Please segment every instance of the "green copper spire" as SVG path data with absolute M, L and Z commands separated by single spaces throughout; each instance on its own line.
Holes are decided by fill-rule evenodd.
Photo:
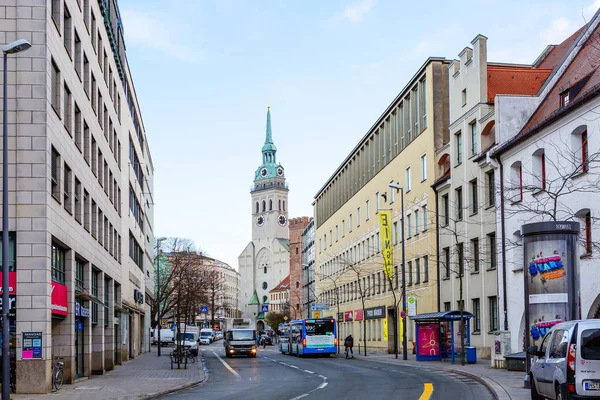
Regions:
M 268 106 L 266 129 L 266 137 L 265 142 L 262 148 L 262 163 L 257 170 L 255 174 L 255 180 L 265 179 L 277 177 L 284 177 L 283 167 L 277 164 L 276 157 L 277 149 L 273 142 L 271 121 L 270 106 Z

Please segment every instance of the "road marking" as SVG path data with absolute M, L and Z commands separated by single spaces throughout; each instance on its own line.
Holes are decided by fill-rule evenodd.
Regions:
M 323 382 L 318 388 L 318 389 L 322 389 L 326 387 L 328 384 L 328 382 Z
M 433 385 L 430 383 L 424 383 L 424 391 L 420 397 L 419 400 L 428 400 L 431 396 L 433 392 Z
M 328 378 L 322 375 L 318 375 L 319 377 L 326 380 Z
M 309 370 L 303 370 L 306 372 L 312 374 L 314 374 L 314 372 Z
M 304 394 L 298 396 L 290 400 L 297 400 L 302 398 L 305 397 L 309 396 L 309 394 L 308 393 L 304 393 Z
M 226 363 L 217 353 L 213 351 L 213 353 L 228 370 L 236 376 L 236 377 L 241 378 L 241 376 Z

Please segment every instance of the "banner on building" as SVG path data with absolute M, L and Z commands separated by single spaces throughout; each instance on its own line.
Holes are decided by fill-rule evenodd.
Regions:
M 393 249 L 390 224 L 391 222 L 391 211 L 383 210 L 378 211 L 380 230 L 382 254 L 384 263 L 384 272 L 387 278 L 391 280 L 393 277 Z
M 16 295 L 16 272 L 9 272 L 9 295 Z M 3 291 L 2 284 L 2 277 L 3 275 L 0 271 L 0 295 L 1 295 Z
M 51 302 L 51 310 L 52 314 L 63 315 L 67 316 L 68 312 L 68 304 L 67 287 L 64 285 L 54 281 L 52 281 Z

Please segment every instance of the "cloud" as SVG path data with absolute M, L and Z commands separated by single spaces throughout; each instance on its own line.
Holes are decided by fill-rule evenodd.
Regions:
M 342 13 L 333 18 L 337 21 L 343 20 L 355 23 L 361 22 L 365 16 L 371 9 L 375 1 L 376 0 L 363 0 L 360 2 L 354 3 L 346 7 L 342 12 Z
M 179 31 L 176 25 L 168 23 L 165 19 L 156 19 L 146 14 L 131 10 L 121 10 L 124 22 L 125 41 L 129 44 L 134 44 L 158 51 L 170 57 L 184 62 L 195 63 L 199 61 L 200 53 L 198 49 L 189 47 L 182 43 L 181 38 L 186 35 Z

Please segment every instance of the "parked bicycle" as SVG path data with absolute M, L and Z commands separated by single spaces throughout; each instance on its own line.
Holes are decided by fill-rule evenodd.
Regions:
M 56 391 L 60 390 L 63 384 L 64 372 L 63 367 L 65 363 L 60 361 L 57 356 L 52 364 L 52 391 Z
M 185 364 L 189 363 L 194 364 L 197 360 L 196 354 L 189 349 L 179 349 L 175 348 L 170 354 L 171 362 L 171 369 L 173 369 L 173 365 L 179 363 Z

